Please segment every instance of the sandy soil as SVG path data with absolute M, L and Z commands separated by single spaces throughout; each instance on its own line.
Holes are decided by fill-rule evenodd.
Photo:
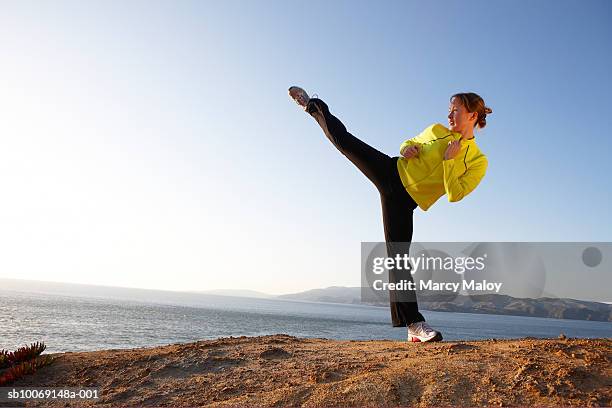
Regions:
M 612 402 L 611 356 L 612 339 L 535 339 L 446 342 L 425 344 L 390 341 L 340 341 L 296 338 L 285 334 L 259 337 L 235 337 L 150 348 L 55 354 L 57 360 L 34 375 L 16 382 L 13 386 L 68 387 L 100 387 L 101 398 L 97 401 L 26 403 L 25 406 L 203 406 L 442 406 L 537 405 L 610 406 Z

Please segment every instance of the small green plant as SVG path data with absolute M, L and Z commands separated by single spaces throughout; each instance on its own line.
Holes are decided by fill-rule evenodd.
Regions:
M 38 343 L 33 343 L 28 346 L 21 347 L 13 352 L 6 350 L 0 350 L 0 386 L 11 384 L 16 380 L 28 374 L 33 374 L 39 368 L 52 363 L 53 359 L 51 356 L 39 356 L 46 348 L 46 344 Z

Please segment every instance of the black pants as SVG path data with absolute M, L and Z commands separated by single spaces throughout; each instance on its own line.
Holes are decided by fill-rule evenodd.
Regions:
M 349 133 L 341 121 L 330 113 L 327 105 L 321 99 L 312 98 L 309 103 L 307 111 L 312 115 L 321 127 L 327 137 L 341 153 L 349 159 L 376 187 L 380 193 L 385 239 L 388 257 L 394 257 L 408 252 L 413 232 L 413 210 L 418 206 L 405 189 L 400 179 L 397 167 L 398 157 L 391 157 L 373 148 Z M 415 291 L 402 291 L 400 296 L 397 291 L 389 291 L 391 316 L 393 327 L 405 327 L 412 322 L 426 321 L 419 311 Z M 397 283 L 401 280 L 413 280 L 410 273 L 389 270 L 389 282 Z

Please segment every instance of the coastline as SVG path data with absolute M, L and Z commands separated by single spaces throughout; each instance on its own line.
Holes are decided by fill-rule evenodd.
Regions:
M 11 387 L 98 387 L 101 398 L 97 400 L 27 402 L 21 406 L 254 406 L 440 406 L 539 405 L 608 406 L 612 404 L 611 369 L 612 339 L 539 339 L 529 338 L 505 340 L 457 341 L 421 344 L 386 340 L 342 341 L 319 338 L 299 338 L 283 334 L 255 337 L 233 337 L 148 348 L 56 353 L 54 363 L 15 383 Z

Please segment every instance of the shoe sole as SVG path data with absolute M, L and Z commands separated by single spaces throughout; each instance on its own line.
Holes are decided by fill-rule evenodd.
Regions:
M 442 335 L 438 332 L 435 336 L 428 340 L 422 340 L 417 337 L 413 336 L 409 338 L 409 342 L 433 342 L 442 341 L 443 339 Z

